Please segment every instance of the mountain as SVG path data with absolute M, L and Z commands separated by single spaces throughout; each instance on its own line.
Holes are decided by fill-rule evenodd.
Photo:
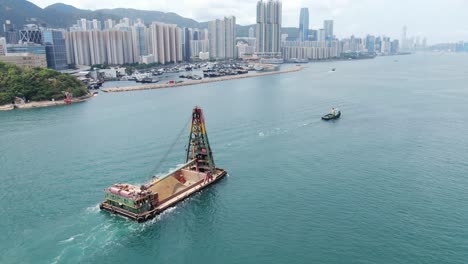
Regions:
M 200 28 L 200 23 L 192 19 L 185 18 L 175 13 L 170 12 L 166 13 L 159 11 L 151 11 L 141 10 L 122 8 L 117 8 L 113 9 L 102 9 L 98 11 L 105 15 L 112 15 L 123 18 L 123 17 L 127 17 L 131 19 L 135 19 L 139 18 L 143 20 L 147 25 L 154 21 L 157 21 L 170 24 L 176 24 L 181 27 Z
M 125 17 L 133 19 L 141 18 L 147 25 L 154 21 L 171 24 L 176 24 L 180 27 L 203 28 L 208 28 L 208 22 L 198 22 L 192 19 L 183 17 L 175 13 L 170 12 L 152 11 L 123 8 L 92 10 L 86 10 L 77 8 L 73 6 L 60 3 L 53 4 L 43 9 L 26 0 L 0 0 L 0 35 L 3 35 L 3 25 L 6 20 L 11 20 L 17 29 L 21 29 L 23 25 L 32 23 L 55 28 L 67 28 L 75 24 L 77 20 L 81 18 L 92 19 L 97 19 L 101 21 L 108 19 L 119 20 Z M 237 36 L 248 36 L 248 29 L 256 25 L 247 25 L 245 26 L 237 25 Z M 294 28 L 285 28 L 285 32 L 297 35 L 298 29 Z

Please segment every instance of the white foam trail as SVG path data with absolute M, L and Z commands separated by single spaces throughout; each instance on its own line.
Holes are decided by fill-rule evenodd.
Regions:
M 88 207 L 84 210 L 88 213 L 98 213 L 100 211 L 99 204 L 99 203 L 93 206 Z
M 67 243 L 71 242 L 76 239 L 76 238 L 85 235 L 82 233 L 80 234 L 79 234 L 72 236 L 69 238 L 65 240 L 60 241 L 60 243 Z

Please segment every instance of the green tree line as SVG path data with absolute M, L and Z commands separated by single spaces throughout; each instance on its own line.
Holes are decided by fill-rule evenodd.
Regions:
M 86 95 L 88 92 L 85 86 L 77 79 L 70 75 L 60 73 L 54 70 L 42 68 L 31 68 L 21 67 L 11 64 L 0 62 L 0 105 L 11 103 L 15 97 L 23 98 L 27 101 L 35 101 L 60 100 L 65 98 L 65 92 L 72 92 L 74 97 L 78 97 Z

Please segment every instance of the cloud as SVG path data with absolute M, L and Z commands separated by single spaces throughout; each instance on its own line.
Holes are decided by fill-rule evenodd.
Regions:
M 408 25 L 408 35 L 414 35 L 418 32 L 424 32 L 430 40 L 439 41 L 468 39 L 463 29 L 455 30 L 462 21 L 466 21 L 466 10 L 468 10 L 468 0 L 463 0 L 365 0 L 283 0 L 283 26 L 298 27 L 300 7 L 309 7 L 311 28 L 322 28 L 324 19 L 333 19 L 335 23 L 335 32 L 340 38 L 353 34 L 360 36 L 370 33 L 380 35 L 385 35 L 395 38 L 400 37 L 402 25 Z M 246 25 L 255 23 L 256 7 L 257 0 L 160 0 L 156 1 L 140 0 L 79 0 L 29 0 L 41 7 L 45 7 L 58 1 L 84 9 L 96 9 L 121 7 L 148 10 L 155 10 L 167 12 L 174 12 L 182 16 L 194 19 L 198 21 L 207 21 L 226 16 L 235 15 L 238 24 Z

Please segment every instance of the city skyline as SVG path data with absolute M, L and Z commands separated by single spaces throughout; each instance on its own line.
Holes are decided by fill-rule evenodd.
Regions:
M 316 1 L 306 0 L 283 2 L 283 27 L 297 27 L 300 8 L 305 7 L 309 8 L 310 18 L 309 28 L 314 29 L 322 28 L 323 20 L 331 19 L 335 21 L 336 30 L 335 34 L 338 38 L 353 35 L 365 36 L 367 33 L 376 35 L 383 34 L 393 38 L 399 38 L 401 34 L 401 27 L 405 24 L 408 28 L 408 34 L 426 36 L 429 43 L 447 42 L 468 40 L 468 26 L 458 22 L 464 20 L 464 10 L 468 10 L 468 1 L 455 0 L 424 2 L 420 0 L 408 2 L 401 0 L 391 1 L 387 0 L 375 1 L 362 0 L 358 1 L 340 0 Z M 97 2 L 87 0 L 76 2 L 69 0 L 59 1 L 83 9 L 99 9 L 113 7 L 117 7 L 173 12 L 185 17 L 194 19 L 201 22 L 205 22 L 219 18 L 220 14 L 236 16 L 237 23 L 241 25 L 250 25 L 255 24 L 255 11 L 251 8 L 257 4 L 255 0 L 226 1 L 220 2 L 212 0 L 205 0 L 194 3 L 189 1 L 159 1 L 157 6 L 150 2 L 137 0 L 130 2 L 121 0 L 109 1 L 105 0 Z M 56 0 L 29 0 L 36 5 L 44 7 L 57 2 Z

